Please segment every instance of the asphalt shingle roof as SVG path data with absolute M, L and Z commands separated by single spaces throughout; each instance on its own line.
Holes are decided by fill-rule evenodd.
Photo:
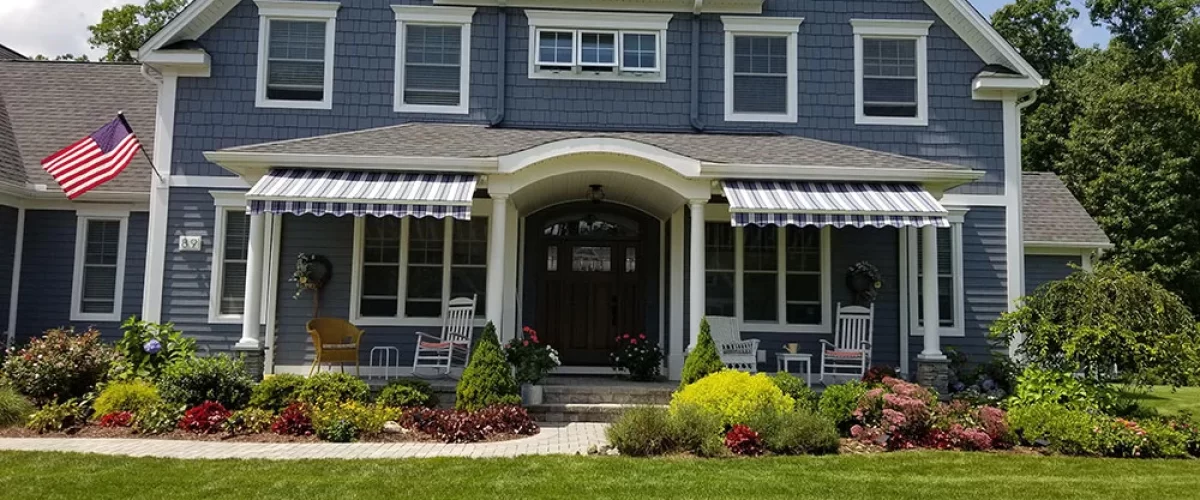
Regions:
M 0 62 L 0 137 L 0 179 L 31 184 L 44 184 L 48 190 L 60 190 L 53 179 L 41 169 L 40 161 L 47 156 L 77 141 L 116 117 L 116 113 L 123 110 L 144 148 L 153 156 L 157 88 L 141 76 L 139 66 L 131 64 L 63 62 L 12 60 Z M 125 171 L 114 179 L 95 189 L 100 192 L 144 193 L 149 191 L 151 171 L 149 162 L 139 153 Z M 5 117 L 9 125 L 11 138 L 5 139 Z M 17 166 L 23 167 L 23 173 L 16 170 Z
M 0 60 L 21 60 L 28 59 L 27 57 L 1 44 L 0 45 Z
M 1108 237 L 1058 177 L 1054 173 L 1032 172 L 1025 172 L 1022 177 L 1023 201 L 1023 236 L 1026 243 L 1076 243 L 1106 246 L 1110 244 Z
M 400 125 L 336 134 L 234 147 L 222 151 L 298 154 L 470 158 L 493 158 L 515 153 L 556 141 L 579 138 L 619 138 L 643 143 L 698 160 L 717 163 L 774 164 L 838 167 L 968 170 L 966 167 L 794 136 L 778 135 L 736 135 L 681 133 L 600 132 L 494 128 L 478 125 L 423 123 L 410 123 Z

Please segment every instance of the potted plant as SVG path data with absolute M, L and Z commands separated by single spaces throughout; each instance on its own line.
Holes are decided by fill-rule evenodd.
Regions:
M 641 381 L 652 381 L 657 379 L 660 375 L 663 354 L 658 345 L 650 341 L 644 333 L 635 335 L 627 333 L 616 337 L 617 347 L 611 355 L 613 365 L 615 370 L 628 372 L 630 380 Z
M 879 290 L 883 285 L 881 273 L 877 267 L 867 261 L 861 261 L 849 267 L 846 278 L 846 285 L 853 295 L 855 304 L 862 306 L 870 305 L 876 298 Z
M 504 348 L 507 360 L 514 367 L 516 382 L 521 385 L 522 404 L 527 405 L 541 404 L 543 400 L 543 387 L 538 384 L 549 372 L 561 364 L 557 351 L 547 344 L 542 344 L 535 330 L 526 326 L 519 337 L 510 341 Z

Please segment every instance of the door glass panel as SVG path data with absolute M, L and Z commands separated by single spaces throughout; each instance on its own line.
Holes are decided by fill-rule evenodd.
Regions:
M 549 222 L 544 228 L 544 236 L 555 238 L 581 237 L 588 238 L 636 237 L 640 232 L 640 227 L 635 221 L 619 216 L 606 214 L 599 216 L 589 214 L 584 216 L 575 215 L 556 219 Z
M 637 268 L 637 261 L 636 248 L 629 247 L 626 248 L 625 263 L 625 272 L 636 272 Z
M 587 246 L 573 247 L 572 270 L 578 272 L 606 272 L 611 271 L 612 257 L 610 247 Z
M 546 270 L 553 272 L 558 270 L 558 251 L 557 246 L 547 246 L 547 253 Z

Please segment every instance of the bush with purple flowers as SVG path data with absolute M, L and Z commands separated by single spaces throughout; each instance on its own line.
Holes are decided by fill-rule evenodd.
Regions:
M 158 324 L 140 320 L 136 316 L 132 316 L 122 324 L 123 336 L 115 345 L 123 360 L 114 368 L 113 374 L 114 378 L 125 380 L 138 378 L 156 381 L 166 366 L 176 362 L 195 357 L 196 343 L 194 339 L 186 337 L 170 323 Z

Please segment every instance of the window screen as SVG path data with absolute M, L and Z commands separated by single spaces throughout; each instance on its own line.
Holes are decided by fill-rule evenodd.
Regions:
M 404 99 L 405 104 L 455 106 L 460 104 L 461 74 L 462 28 L 458 26 L 436 26 L 407 24 L 405 28 Z
M 271 20 L 269 24 L 266 97 L 271 99 L 307 101 L 321 101 L 324 97 L 325 45 L 326 21 Z
M 863 113 L 867 116 L 890 117 L 916 117 L 918 113 L 917 92 L 917 64 L 916 53 L 917 41 L 909 39 L 878 39 L 864 38 L 862 42 L 863 46 Z
M 757 113 L 786 113 L 788 108 L 787 76 L 787 37 L 757 36 L 734 36 L 733 101 L 734 112 Z
M 241 315 L 244 311 L 249 231 L 249 215 L 242 211 L 225 211 L 225 229 L 221 283 L 220 314 Z

